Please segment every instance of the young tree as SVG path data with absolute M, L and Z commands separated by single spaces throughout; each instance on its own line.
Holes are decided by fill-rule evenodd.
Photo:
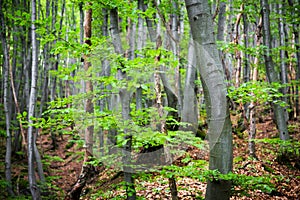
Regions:
M 88 8 L 85 15 L 85 23 L 84 30 L 85 44 L 89 47 L 93 44 L 91 43 L 92 29 L 92 8 Z M 88 118 L 90 118 L 94 111 L 92 95 L 93 89 L 92 81 L 89 79 L 85 81 L 85 89 L 87 94 L 87 98 L 85 102 L 85 112 L 88 113 Z M 93 138 L 94 126 L 91 124 L 89 124 L 93 122 L 88 122 L 88 126 L 85 131 L 85 135 L 86 155 L 84 156 L 88 157 L 93 155 Z M 89 73 L 89 69 L 91 68 L 91 63 L 89 60 L 89 54 L 85 54 L 87 55 L 84 55 L 84 69 L 86 73 Z M 87 6 L 91 6 L 90 2 Z M 92 76 L 88 76 L 89 78 Z M 87 120 L 90 121 L 89 119 Z
M 94 131 L 93 118 L 94 109 L 93 102 L 93 89 L 92 80 L 90 80 L 91 76 L 87 75 L 88 79 L 85 82 L 85 93 L 86 91 L 85 107 L 87 126 L 85 129 L 85 151 L 84 160 L 82 166 L 81 172 L 76 182 L 66 196 L 64 200 L 79 200 L 82 190 L 85 186 L 88 181 L 93 177 L 96 171 L 95 167 L 90 163 L 88 163 L 92 160 L 93 152 L 93 135 Z M 87 74 L 90 73 L 89 71 L 92 65 L 89 59 L 90 55 L 90 48 L 92 44 L 91 42 L 92 30 L 92 4 L 87 2 L 87 9 L 85 14 L 84 23 L 84 36 L 85 40 L 84 43 L 86 44 L 87 52 L 84 56 L 84 69 Z
M 124 139 L 127 141 L 123 148 L 123 158 L 124 168 L 123 166 L 124 174 L 124 179 L 126 186 L 127 200 L 136 200 L 136 193 L 134 185 L 134 181 L 131 167 L 130 166 L 131 155 L 132 135 L 125 129 L 124 131 L 125 135 Z M 110 11 L 110 21 L 112 42 L 115 50 L 115 53 L 119 55 L 123 55 L 124 53 L 121 41 L 121 37 L 120 37 L 118 12 L 117 8 L 112 8 Z M 127 83 L 125 86 L 119 89 L 119 95 L 121 100 L 122 112 L 122 118 L 126 124 L 130 119 L 130 93 L 127 88 Z M 122 61 L 120 61 L 117 74 L 119 81 L 128 81 L 128 77 L 123 67 L 124 67 Z
M 198 127 L 198 110 L 196 86 L 195 82 L 197 78 L 196 67 L 194 64 L 196 61 L 195 55 L 195 51 L 194 47 L 195 47 L 193 39 L 190 39 L 188 53 L 188 61 L 187 65 L 185 81 L 185 85 L 183 94 L 183 106 L 182 110 L 181 121 L 189 123 L 186 127 L 181 127 L 182 130 L 191 131 L 196 135 Z
M 4 77 L 3 86 L 4 90 L 3 92 L 4 110 L 5 114 L 6 136 L 6 144 L 5 165 L 5 176 L 7 183 L 7 190 L 9 194 L 9 195 L 13 195 L 12 184 L 11 166 L 12 144 L 12 137 L 10 129 L 10 116 L 11 118 L 9 111 L 9 74 L 9 52 L 7 44 L 6 33 L 6 27 L 4 19 L 3 6 L 2 8 L 3 4 L 2 0 L 0 0 L 0 17 L 1 25 L 0 34 L 2 46 L 3 56 L 4 61 L 3 64 L 3 79 Z
M 31 33 L 32 41 L 32 54 L 31 85 L 30 92 L 29 101 L 28 120 L 29 124 L 27 136 L 28 144 L 28 177 L 32 198 L 35 200 L 41 199 L 39 187 L 37 185 L 35 174 L 34 164 L 35 158 L 34 154 L 35 146 L 35 141 L 32 123 L 33 123 L 34 112 L 36 104 L 37 81 L 38 77 L 37 57 L 38 53 L 37 51 L 36 30 L 36 25 L 35 27 L 36 19 L 36 0 L 32 0 L 31 3 L 31 9 L 32 7 L 31 16 Z
M 270 18 L 269 20 L 270 10 L 268 0 L 261 0 L 260 2 L 261 4 L 262 20 L 263 43 L 266 47 L 264 51 L 264 55 L 266 71 L 267 77 L 269 82 L 272 83 L 279 83 L 279 78 L 274 66 L 275 66 L 272 58 L 272 54 L 271 50 L 272 50 L 270 26 Z M 281 106 L 277 103 L 273 103 L 273 109 L 275 117 L 276 124 L 279 131 L 279 133 L 280 139 L 284 140 L 288 140 L 289 139 L 289 135 L 287 127 L 287 121 L 286 116 L 284 111 L 284 107 Z
M 205 98 L 207 113 L 207 118 L 209 130 L 208 134 L 210 154 L 209 159 L 209 169 L 213 170 L 217 170 L 223 174 L 229 173 L 232 169 L 233 156 L 232 153 L 232 131 L 226 94 L 226 86 L 224 78 L 224 73 L 221 62 L 219 57 L 219 53 L 216 47 L 214 35 L 214 29 L 211 16 L 210 8 L 207 0 L 185 0 L 191 31 L 195 46 L 197 62 L 197 66 L 200 72 Z M 208 180 L 208 183 L 206 191 L 206 199 L 219 200 L 230 199 L 231 182 L 226 180 Z

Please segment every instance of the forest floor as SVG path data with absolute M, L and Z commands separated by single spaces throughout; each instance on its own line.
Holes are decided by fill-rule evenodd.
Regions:
M 289 151 L 289 159 L 285 159 L 278 157 L 279 149 L 279 145 L 264 141 L 256 144 L 257 159 L 251 159 L 248 155 L 248 141 L 247 130 L 239 134 L 234 134 L 234 174 L 257 177 L 262 178 L 253 187 L 246 189 L 239 185 L 235 185 L 234 190 L 234 195 L 231 199 L 291 199 L 300 199 L 300 176 L 299 145 Z M 80 173 L 84 154 L 82 146 L 79 148 L 75 138 L 70 135 L 65 135 L 58 137 L 57 147 L 54 151 L 52 148 L 52 142 L 49 135 L 43 134 L 37 142 L 44 161 L 45 174 L 47 178 L 48 185 L 51 189 L 51 193 L 44 193 L 46 199 L 63 199 L 65 195 L 75 182 Z M 122 174 L 117 172 L 111 168 L 103 171 L 88 184 L 83 190 L 83 195 L 81 199 L 124 199 L 125 192 L 121 183 L 123 179 Z M 143 178 L 136 179 L 136 185 L 137 195 L 143 199 L 171 199 L 168 180 L 158 173 L 153 173 Z M 206 183 L 194 178 L 182 177 L 176 177 L 179 199 L 185 200 L 192 199 L 204 199 L 205 193 Z M 27 160 L 22 155 L 13 157 L 12 167 L 14 187 L 19 195 L 23 195 L 23 199 L 26 199 L 29 194 L 27 176 Z M 272 119 L 269 115 L 258 120 L 257 127 L 257 139 L 276 138 L 276 129 Z M 207 150 L 192 148 L 188 148 L 188 153 L 192 159 L 199 159 L 208 160 L 208 154 Z M 290 121 L 289 130 L 292 138 L 296 141 L 300 141 L 300 126 L 299 121 Z M 4 179 L 4 167 L 5 145 L 2 140 L 1 148 L 0 167 L 0 181 Z M 270 181 L 274 188 L 271 192 L 265 192 L 264 188 L 258 189 L 261 187 L 267 187 L 262 183 L 266 180 Z M 0 189 L 0 199 L 5 199 L 4 188 Z M 236 119 L 234 116 L 232 119 L 234 127 L 236 124 Z M 242 195 L 242 191 L 249 194 L 246 196 Z M 263 177 L 272 177 L 268 179 L 262 179 Z M 251 180 L 245 179 L 248 180 L 251 184 Z

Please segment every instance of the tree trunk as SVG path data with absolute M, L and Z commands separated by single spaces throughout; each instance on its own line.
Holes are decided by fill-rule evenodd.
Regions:
M 93 119 L 92 121 L 94 111 L 93 100 L 93 88 L 92 81 L 89 79 L 85 81 L 85 92 L 87 95 L 85 101 L 85 113 L 87 113 L 86 119 L 87 121 L 87 126 L 85 129 L 85 153 L 81 171 L 79 176 L 77 180 L 65 197 L 65 200 L 79 200 L 81 195 L 82 190 L 85 186 L 97 173 L 97 169 L 93 165 L 89 163 L 93 158 L 93 134 L 94 130 Z M 87 3 L 89 8 L 86 10 L 84 22 L 84 35 L 85 41 L 84 41 L 87 46 L 92 46 L 91 40 L 92 32 L 92 12 L 91 3 Z M 84 69 L 85 73 L 92 73 L 89 70 L 91 66 L 91 62 L 89 61 L 90 53 L 90 52 L 84 55 Z M 92 75 L 88 74 L 87 75 L 90 79 Z
M 281 83 L 285 85 L 282 89 L 281 90 L 281 91 L 283 95 L 282 100 L 286 103 L 288 103 L 288 99 L 287 96 L 288 92 L 288 88 L 286 85 L 288 83 L 287 72 L 287 68 L 285 60 L 286 59 L 285 52 L 286 54 L 285 50 L 281 49 L 280 50 L 280 79 Z M 284 23 L 283 14 L 284 4 L 277 4 L 277 9 L 279 16 L 278 28 L 279 30 L 279 45 L 282 49 L 285 45 L 285 37 Z M 287 111 L 287 107 L 285 105 L 284 110 L 284 112 L 286 120 L 287 122 L 289 116 Z
M 145 42 L 145 38 L 146 40 L 145 33 L 144 20 L 141 15 L 142 14 L 139 14 L 138 19 L 138 23 L 137 40 L 137 49 L 138 51 L 142 51 L 143 46 L 144 48 Z M 136 90 L 136 110 L 142 109 L 143 105 L 142 104 L 142 92 L 143 90 L 141 86 L 142 82 L 142 80 L 139 80 L 140 87 L 139 85 Z M 141 11 L 143 11 L 144 0 L 138 0 L 138 9 Z M 140 56 L 139 54 L 136 56 Z
M 250 124 L 249 131 L 249 139 L 248 143 L 249 151 L 249 155 L 254 158 L 257 158 L 256 153 L 255 144 L 254 140 L 256 136 L 256 118 L 255 114 L 256 110 L 256 103 L 252 101 L 249 106 L 249 120 Z M 260 18 L 257 26 L 256 35 L 256 45 L 258 48 L 261 44 L 261 40 L 262 34 L 261 35 L 262 23 L 262 18 Z M 259 60 L 258 56 L 256 56 L 254 59 L 254 66 L 252 75 L 252 79 L 255 83 L 256 82 L 258 77 L 257 66 L 259 62 Z M 259 53 L 258 51 L 256 55 L 259 55 Z
M 275 70 L 274 63 L 272 58 L 271 51 L 272 47 L 271 42 L 270 22 L 269 17 L 270 11 L 269 7 L 268 0 L 261 0 L 262 15 L 263 23 L 263 42 L 264 46 L 266 46 L 264 53 L 266 72 L 268 80 L 271 84 L 274 83 L 278 83 L 279 81 L 278 75 Z M 284 140 L 288 140 L 289 139 L 289 135 L 287 127 L 287 122 L 284 111 L 284 108 L 279 105 L 280 104 L 274 103 L 273 104 L 273 109 L 275 117 L 275 121 L 279 132 L 280 139 Z
M 248 37 L 249 32 L 247 16 L 246 12 L 243 12 L 242 16 L 244 27 L 243 31 L 243 35 L 244 45 L 245 51 L 243 55 L 244 59 L 243 58 L 244 63 L 243 72 L 243 83 L 246 83 L 250 81 L 250 68 L 249 59 L 249 55 L 247 52 L 249 44 L 248 45 L 248 41 L 249 35 Z M 243 105 L 244 120 L 242 125 L 247 126 L 247 121 L 249 118 L 249 110 L 248 105 L 249 107 L 249 102 L 248 102 Z
M 36 18 L 36 0 L 32 0 L 31 3 L 32 12 L 31 15 L 31 26 L 32 48 L 32 59 L 31 80 L 31 85 L 29 101 L 28 120 L 29 124 L 33 124 L 32 117 L 34 117 L 34 112 L 36 104 L 36 97 L 38 68 L 37 65 L 38 61 L 37 60 L 38 51 L 37 53 L 36 32 L 35 33 L 36 28 L 35 24 Z M 32 199 L 35 200 L 41 199 L 40 192 L 36 182 L 35 172 L 34 165 L 34 145 L 35 147 L 34 141 L 35 143 L 34 137 L 33 126 L 29 125 L 28 130 L 27 136 L 28 144 L 28 177 Z
M 85 111 L 88 115 L 88 119 L 85 119 L 89 121 L 90 121 L 91 115 L 92 115 L 94 111 L 92 94 L 93 92 L 93 88 L 92 81 L 88 79 L 85 83 L 85 91 L 87 95 L 85 102 Z M 91 41 L 90 39 L 92 35 L 92 9 L 90 8 L 86 11 L 85 19 L 84 34 L 85 39 L 85 43 L 89 46 L 91 46 Z M 88 122 L 88 127 L 86 127 L 85 134 L 85 142 L 86 148 L 90 155 L 93 155 L 93 134 L 94 128 L 93 124 L 91 125 L 92 122 Z M 92 73 L 89 70 L 91 66 L 91 62 L 89 60 L 89 54 L 85 54 L 87 55 L 84 55 L 84 69 L 86 73 Z M 91 78 L 92 74 L 87 76 Z M 89 5 L 90 6 L 90 2 Z
M 217 33 L 217 41 L 224 41 L 225 24 L 226 20 L 226 3 L 221 1 L 219 4 L 218 24 Z M 219 50 L 219 52 L 223 68 L 223 69 L 225 73 L 226 77 L 228 80 L 229 82 L 229 74 L 228 69 L 225 63 L 225 55 L 223 51 L 221 50 Z
M 124 173 L 124 179 L 126 186 L 126 188 L 127 200 L 135 200 L 136 198 L 136 193 L 134 185 L 134 181 L 132 173 L 132 170 L 130 166 L 131 158 L 131 153 L 132 137 L 125 129 L 124 131 L 125 135 L 126 135 L 124 139 L 127 140 L 127 141 L 123 148 L 123 158 L 122 160 L 124 165 L 123 169 Z M 116 8 L 110 10 L 110 14 L 111 32 L 112 42 L 114 46 L 115 51 L 118 55 L 122 55 L 123 54 L 123 50 L 120 36 L 119 32 L 118 17 L 118 12 Z M 120 88 L 119 92 L 120 100 L 121 98 L 122 112 L 122 118 L 125 122 L 129 120 L 130 118 L 130 94 L 128 90 L 126 85 L 124 88 Z M 121 81 L 127 80 L 128 76 L 127 78 L 126 72 L 124 72 L 122 68 L 123 63 L 119 62 L 120 66 L 118 69 L 118 80 Z
M 205 98 L 208 124 L 209 130 L 208 134 L 210 154 L 209 159 L 209 170 L 218 170 L 220 173 L 225 174 L 229 173 L 232 169 L 233 156 L 232 153 L 232 130 L 228 106 L 226 94 L 226 86 L 224 78 L 224 74 L 218 51 L 216 47 L 214 36 L 214 29 L 209 5 L 207 0 L 187 0 L 185 1 L 192 34 L 194 41 L 197 57 L 197 66 L 200 72 Z M 208 183 L 206 191 L 206 199 L 219 200 L 225 200 L 230 198 L 231 183 L 230 181 L 220 180 L 208 180 Z
M 9 52 L 7 44 L 6 36 L 6 32 L 4 18 L 3 10 L 2 6 L 3 4 L 2 0 L 0 0 L 0 17 L 1 25 L 0 34 L 2 46 L 3 56 L 4 61 L 3 66 L 3 79 L 4 77 L 3 87 L 4 91 L 3 92 L 3 96 L 5 117 L 6 133 L 6 144 L 5 165 L 5 178 L 7 182 L 7 190 L 9 195 L 12 196 L 14 195 L 12 187 L 11 163 L 12 147 L 12 136 L 10 130 L 10 123 L 9 102 L 9 66 Z
M 189 123 L 186 127 L 181 127 L 182 130 L 191 131 L 196 135 L 198 127 L 198 114 L 197 95 L 195 81 L 197 76 L 196 75 L 196 65 L 195 67 L 196 59 L 195 55 L 196 56 L 194 47 L 195 47 L 193 39 L 191 38 L 190 40 L 188 52 L 188 60 L 185 81 L 183 104 L 182 115 L 181 121 Z
M 291 13 L 293 21 L 292 22 L 292 28 L 294 36 L 295 51 L 296 63 L 296 80 L 299 81 L 300 79 L 300 51 L 299 32 L 299 27 L 300 25 L 295 20 L 299 19 L 299 9 L 298 9 L 300 2 L 299 0 L 288 0 L 289 5 L 292 9 L 292 11 Z M 295 93 L 295 105 L 296 111 L 294 115 L 295 117 L 300 115 L 300 106 L 299 102 L 300 102 L 299 88 L 296 84 Z

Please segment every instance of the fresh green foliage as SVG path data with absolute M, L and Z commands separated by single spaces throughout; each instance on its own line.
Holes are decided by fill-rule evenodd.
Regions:
M 290 157 L 297 156 L 299 159 L 300 157 L 300 141 L 294 140 L 290 140 L 284 141 L 286 140 L 281 140 L 278 138 L 265 138 L 263 139 L 256 139 L 253 141 L 262 143 L 271 144 L 277 151 L 277 153 L 282 154 L 286 154 L 292 156 Z
M 281 106 L 287 106 L 286 102 L 285 102 L 279 99 L 284 95 L 280 92 L 280 88 L 287 87 L 279 83 L 274 83 L 270 84 L 266 82 L 256 81 L 254 82 L 252 81 L 241 84 L 237 89 L 233 86 L 229 88 L 228 92 L 228 96 L 234 101 L 238 103 L 249 103 L 252 101 L 258 103 L 266 103 L 266 102 L 279 104 Z

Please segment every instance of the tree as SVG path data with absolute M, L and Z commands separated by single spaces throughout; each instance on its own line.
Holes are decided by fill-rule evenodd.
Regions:
M 264 57 L 265 61 L 266 73 L 268 80 L 271 83 L 279 83 L 279 78 L 274 66 L 274 63 L 272 58 L 272 54 L 271 50 L 272 50 L 270 26 L 270 18 L 269 20 L 270 10 L 268 0 L 261 0 L 260 2 L 261 4 L 261 8 L 263 29 L 263 43 L 266 47 L 264 51 Z M 275 117 L 276 124 L 279 131 L 279 137 L 283 140 L 287 140 L 289 139 L 289 135 L 287 127 L 287 121 L 286 116 L 284 111 L 284 107 L 280 106 L 277 102 L 273 103 L 273 109 Z M 276 98 L 275 101 L 280 99 Z
M 41 199 L 39 187 L 37 185 L 35 174 L 34 162 L 35 160 L 35 138 L 33 130 L 33 126 L 31 125 L 33 122 L 34 112 L 36 104 L 37 81 L 38 70 L 37 63 L 38 63 L 37 58 L 38 54 L 37 50 L 36 31 L 36 25 L 35 27 L 36 19 L 36 0 L 32 0 L 31 3 L 31 9 L 32 7 L 31 16 L 31 21 L 32 53 L 31 84 L 29 100 L 28 121 L 29 123 L 27 139 L 28 143 L 28 177 L 32 198 L 35 200 Z
M 84 36 L 85 40 L 84 42 L 86 45 L 87 51 L 84 55 L 84 71 L 88 74 L 85 83 L 85 93 L 86 91 L 85 108 L 86 116 L 85 120 L 87 121 L 87 126 L 85 129 L 84 138 L 85 136 L 85 151 L 84 160 L 82 166 L 81 172 L 76 182 L 66 196 L 64 200 L 79 200 L 82 190 L 85 186 L 88 181 L 93 177 L 96 172 L 95 166 L 88 162 L 93 161 L 93 139 L 94 127 L 93 122 L 94 124 L 93 117 L 94 110 L 93 101 L 93 86 L 90 73 L 91 63 L 89 59 L 90 57 L 90 48 L 92 44 L 91 42 L 92 30 L 92 4 L 87 2 L 87 9 L 85 14 L 84 23 Z
M 192 43 L 194 42 L 192 38 L 191 37 L 188 52 L 188 59 L 186 75 L 185 80 L 185 85 L 183 95 L 182 121 L 180 121 L 190 123 L 185 127 L 180 127 L 184 130 L 191 131 L 195 134 L 197 133 L 198 125 L 198 114 L 197 93 L 197 88 L 195 82 L 197 78 L 196 66 L 194 65 L 196 60 L 195 56 L 195 48 L 194 50 L 195 45 Z
M 3 4 L 2 0 L 0 2 L 0 17 L 1 25 L 0 34 L 2 46 L 3 56 L 4 60 L 3 67 L 3 75 L 4 79 L 3 83 L 4 93 L 3 91 L 4 103 L 5 120 L 6 128 L 6 145 L 5 166 L 5 176 L 7 183 L 7 190 L 9 194 L 10 195 L 14 195 L 12 188 L 12 183 L 11 166 L 12 144 L 12 137 L 10 127 L 10 116 L 11 118 L 9 111 L 9 64 L 10 60 L 9 56 L 9 52 L 7 44 L 5 24 L 3 10 Z
M 134 181 L 131 166 L 130 168 L 131 154 L 132 140 L 132 136 L 125 128 L 124 131 L 125 137 L 123 138 L 127 141 L 123 148 L 123 163 L 124 179 L 126 186 L 127 200 L 136 200 L 136 193 L 134 185 Z M 124 123 L 128 123 L 130 119 L 130 93 L 127 88 L 128 81 L 128 77 L 124 68 L 124 65 L 121 59 L 117 71 L 117 77 L 120 82 L 125 81 L 125 86 L 119 89 L 119 95 L 121 100 L 122 112 L 122 118 L 124 121 Z M 119 31 L 118 12 L 117 8 L 112 8 L 110 11 L 111 34 L 113 44 L 115 51 L 115 53 L 121 56 L 124 54 Z
M 203 87 L 205 98 L 207 114 L 207 118 L 209 130 L 208 134 L 210 155 L 209 158 L 209 169 L 213 170 L 217 170 L 223 174 L 229 173 L 232 169 L 232 162 L 233 157 L 232 152 L 232 131 L 226 94 L 226 86 L 224 78 L 224 73 L 221 62 L 219 57 L 219 53 L 216 47 L 214 35 L 214 29 L 211 17 L 210 7 L 207 0 L 185 0 L 191 31 L 195 46 L 197 62 L 197 66 L 200 72 L 201 80 Z M 226 180 L 208 180 L 208 183 L 206 191 L 206 199 L 230 199 L 231 182 Z

